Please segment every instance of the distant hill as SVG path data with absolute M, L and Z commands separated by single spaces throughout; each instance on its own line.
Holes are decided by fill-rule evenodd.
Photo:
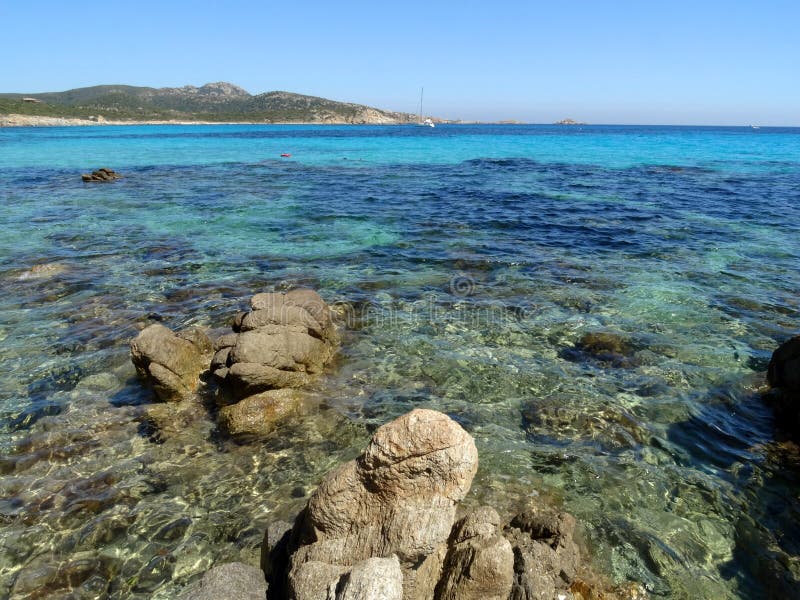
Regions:
M 0 114 L 10 114 L 70 118 L 147 121 L 153 120 L 286 123 L 297 122 L 324 123 L 408 123 L 416 121 L 417 115 L 383 110 L 358 104 L 339 102 L 322 98 L 281 91 L 275 91 L 254 95 L 235 85 L 223 81 L 198 87 L 162 88 L 139 87 L 123 85 L 103 85 L 56 92 L 34 94 L 10 93 L 0 94 Z

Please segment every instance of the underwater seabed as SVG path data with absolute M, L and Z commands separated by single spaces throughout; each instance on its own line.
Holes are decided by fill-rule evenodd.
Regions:
M 0 596 L 169 598 L 213 564 L 235 560 L 257 564 L 264 528 L 272 520 L 294 516 L 325 472 L 360 453 L 374 428 L 415 407 L 436 408 L 454 417 L 476 440 L 481 463 L 465 507 L 487 503 L 508 515 L 532 503 L 548 502 L 574 513 L 597 568 L 615 582 L 638 581 L 656 598 L 790 598 L 800 581 L 800 451 L 784 438 L 758 394 L 770 354 L 800 324 L 800 195 L 800 135 L 779 138 L 786 160 L 760 136 L 764 152 L 742 168 L 748 138 L 699 130 L 688 134 L 691 152 L 682 158 L 681 135 L 648 130 L 636 141 L 668 166 L 604 164 L 618 142 L 611 131 L 595 138 L 547 131 L 545 142 L 523 127 L 517 136 L 471 128 L 462 145 L 456 127 L 448 142 L 465 159 L 393 164 L 390 159 L 423 142 L 379 128 L 354 128 L 344 144 L 372 148 L 372 159 L 349 166 L 294 162 L 189 164 L 148 128 L 127 128 L 124 135 L 94 142 L 77 131 L 32 142 L 17 138 L 23 159 L 67 143 L 93 157 L 112 138 L 130 162 L 108 165 L 127 177 L 112 184 L 83 185 L 68 168 L 42 169 L 33 176 L 4 159 L 0 179 L 5 202 L 0 239 L 0 366 L 7 375 L 0 383 Z M 145 324 L 223 328 L 254 292 L 304 286 L 316 288 L 329 303 L 339 303 L 344 339 L 339 359 L 308 395 L 304 410 L 262 441 L 239 445 L 219 435 L 203 416 L 185 423 L 179 437 L 164 437 L 142 425 L 141 412 L 153 396 L 135 379 L 127 344 Z M 255 128 L 251 137 L 195 136 L 180 143 L 203 146 L 198 163 L 212 158 L 215 143 L 237 156 L 264 140 Z M 295 139 L 332 153 L 339 138 L 327 130 L 322 139 Z M 143 166 L 148 143 L 172 163 Z M 518 157 L 477 158 L 493 145 Z M 543 160 L 560 148 L 559 162 Z

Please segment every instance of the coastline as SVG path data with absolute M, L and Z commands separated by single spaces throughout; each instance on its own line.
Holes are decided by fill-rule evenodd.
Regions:
M 413 123 L 393 120 L 378 119 L 374 120 L 366 119 L 359 121 L 351 121 L 340 119 L 335 119 L 320 121 L 206 121 L 184 120 L 123 120 L 89 119 L 66 117 L 54 117 L 12 114 L 0 115 L 0 128 L 21 127 L 51 127 L 74 126 L 128 126 L 151 125 L 413 125 Z M 453 123 L 453 121 L 435 120 L 436 124 Z
M 415 125 L 415 123 L 406 121 L 368 118 L 357 121 L 350 121 L 342 119 L 333 119 L 317 121 L 213 121 L 189 120 L 107 120 L 101 117 L 90 119 L 67 117 L 55 117 L 17 114 L 0 114 L 0 128 L 23 127 L 52 127 L 75 126 L 130 126 L 153 125 Z M 446 124 L 479 124 L 479 122 L 466 122 L 441 119 L 433 119 L 437 125 Z
M 11 114 L 0 115 L 0 128 L 7 127 L 50 127 L 73 126 L 126 126 L 149 125 L 272 125 L 295 124 L 299 125 L 318 124 L 330 124 L 334 125 L 355 124 L 344 121 L 306 122 L 291 121 L 287 122 L 241 121 L 227 121 L 223 122 L 215 121 L 163 120 L 144 120 L 140 121 L 124 120 L 99 120 L 64 117 L 52 117 Z M 400 123 L 379 123 L 383 124 L 402 124 Z

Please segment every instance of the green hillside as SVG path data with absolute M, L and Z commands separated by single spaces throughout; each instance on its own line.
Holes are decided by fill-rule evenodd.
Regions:
M 198 87 L 188 86 L 180 88 L 155 88 L 120 85 L 102 85 L 65 91 L 34 94 L 0 94 L 0 114 L 15 114 L 52 117 L 77 118 L 102 117 L 108 120 L 151 120 L 287 122 L 339 122 L 352 123 L 369 122 L 406 123 L 416 120 L 416 115 L 382 110 L 358 104 L 339 102 L 322 98 L 280 91 L 252 95 L 237 86 L 222 81 Z

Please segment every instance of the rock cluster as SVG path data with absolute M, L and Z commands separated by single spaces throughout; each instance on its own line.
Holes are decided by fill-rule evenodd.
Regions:
M 299 289 L 284 293 L 263 293 L 255 295 L 250 302 L 251 310 L 235 316 L 232 333 L 219 337 L 214 344 L 215 353 L 211 363 L 211 372 L 226 394 L 222 401 L 226 405 L 220 411 L 220 424 L 230 435 L 247 434 L 263 434 L 271 429 L 276 419 L 291 411 L 300 396 L 292 390 L 307 386 L 313 376 L 320 373 L 336 352 L 338 338 L 329 307 L 317 293 L 308 289 Z
M 567 513 L 531 512 L 519 515 L 504 526 L 498 513 L 490 507 L 479 507 L 456 522 L 457 506 L 469 490 L 479 460 L 473 439 L 447 415 L 419 408 L 378 429 L 362 455 L 327 474 L 293 525 L 276 523 L 268 528 L 262 550 L 262 566 L 269 582 L 268 598 L 301 600 L 323 598 L 332 600 L 377 598 L 457 600 L 556 598 L 575 580 L 579 554 L 572 537 L 575 521 Z
M 121 178 L 123 177 L 111 169 L 105 168 L 101 168 L 94 171 L 90 174 L 82 174 L 81 177 L 84 182 L 110 182 Z
M 800 335 L 792 338 L 785 342 L 775 350 L 768 365 L 767 380 L 773 391 L 772 397 L 780 425 L 785 429 L 800 437 Z
M 149 325 L 131 342 L 131 358 L 139 374 L 150 382 L 160 400 L 167 402 L 180 401 L 195 394 L 201 385 L 200 375 L 209 368 L 221 389 L 215 398 L 218 406 L 218 425 L 223 432 L 233 436 L 262 435 L 272 430 L 277 422 L 295 410 L 302 398 L 297 389 L 303 387 L 330 362 L 338 347 L 338 337 L 329 307 L 316 292 L 305 288 L 285 293 L 264 293 L 255 295 L 250 302 L 251 310 L 235 316 L 232 333 L 221 336 L 212 344 L 205 334 L 196 329 L 175 333 L 160 324 Z M 147 411 L 149 419 L 159 423 L 184 422 L 197 412 L 195 404 L 182 403 L 180 409 L 154 406 Z

